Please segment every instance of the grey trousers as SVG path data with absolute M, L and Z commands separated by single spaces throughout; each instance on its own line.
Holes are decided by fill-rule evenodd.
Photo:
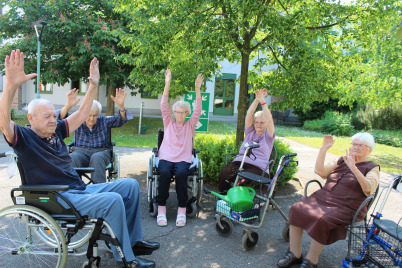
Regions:
M 81 148 L 74 147 L 73 152 L 69 155 L 72 159 L 73 165 L 75 167 L 91 167 L 96 170 L 91 174 L 91 178 L 95 183 L 99 183 L 106 182 L 106 178 L 105 171 L 106 167 L 111 161 L 111 148 Z

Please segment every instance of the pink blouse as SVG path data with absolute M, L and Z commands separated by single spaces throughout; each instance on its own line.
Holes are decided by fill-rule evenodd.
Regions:
M 182 124 L 177 123 L 171 115 L 168 103 L 168 96 L 163 94 L 161 102 L 161 110 L 164 126 L 164 137 L 159 152 L 158 156 L 160 160 L 164 160 L 176 163 L 184 161 L 192 164 L 192 157 L 193 139 L 195 131 L 195 128 L 201 114 L 202 105 L 201 98 L 197 98 L 194 110 L 189 120 Z

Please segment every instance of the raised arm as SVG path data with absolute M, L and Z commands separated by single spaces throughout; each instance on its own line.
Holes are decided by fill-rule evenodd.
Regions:
M 10 56 L 6 56 L 5 61 L 5 70 L 6 82 L 3 89 L 3 92 L 0 98 L 0 128 L 6 138 L 8 142 L 13 143 L 15 140 L 14 123 L 11 119 L 11 105 L 17 90 L 21 85 L 32 78 L 36 77 L 36 73 L 33 73 L 26 75 L 24 71 L 24 55 L 18 49 L 11 52 Z
M 119 88 L 115 90 L 117 91 L 116 92 L 115 96 L 112 96 L 111 94 L 111 99 L 116 103 L 119 109 L 119 112 L 122 118 L 125 119 L 126 119 L 126 110 L 124 105 L 125 99 L 127 95 L 127 93 L 125 93 L 124 89 Z
M 267 89 L 263 88 L 265 89 L 260 90 L 260 95 L 259 100 L 262 107 L 263 112 L 267 123 L 267 128 L 270 136 L 273 137 L 275 131 L 273 118 L 271 113 L 265 100 L 265 98 L 268 94 Z
M 200 89 L 202 84 L 204 80 L 204 78 L 203 74 L 199 74 L 196 79 L 195 82 L 195 86 L 196 98 L 202 99 L 201 98 L 201 93 Z
M 88 117 L 90 114 L 91 109 L 94 97 L 97 93 L 100 76 L 99 71 L 99 62 L 96 57 L 91 61 L 89 70 L 90 76 L 88 77 L 89 83 L 88 89 L 78 110 L 66 119 L 68 123 L 70 133 L 74 132 Z
M 168 97 L 170 88 L 171 80 L 171 70 L 169 69 L 168 68 L 165 72 L 165 85 L 163 95 L 167 95 Z
M 326 179 L 329 174 L 332 170 L 326 170 L 324 166 L 324 163 L 327 151 L 331 148 L 335 141 L 332 135 L 325 135 L 322 145 L 319 150 L 315 166 L 315 168 L 314 172 L 318 175 L 324 179 Z
M 80 100 L 77 96 L 79 90 L 75 88 L 73 89 L 71 89 L 67 94 L 67 101 L 63 108 L 60 111 L 59 119 L 64 119 L 67 115 L 71 108 L 72 108 L 76 105 L 77 105 Z

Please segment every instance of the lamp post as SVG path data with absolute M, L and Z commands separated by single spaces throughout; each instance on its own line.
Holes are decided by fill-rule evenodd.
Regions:
M 37 44 L 38 42 L 37 49 L 37 97 L 39 100 L 40 96 L 40 58 L 41 54 L 40 50 L 41 44 L 41 40 L 45 25 L 47 25 L 48 24 L 44 21 L 36 21 L 31 24 L 34 26 L 37 38 Z

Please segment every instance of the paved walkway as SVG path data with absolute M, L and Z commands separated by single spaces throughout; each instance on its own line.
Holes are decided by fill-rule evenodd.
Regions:
M 161 249 L 157 251 L 151 256 L 143 256 L 157 262 L 157 267 L 254 267 L 276 267 L 276 262 L 286 251 L 288 244 L 283 241 L 281 233 L 284 223 L 282 218 L 277 211 L 269 211 L 261 228 L 257 230 L 259 238 L 256 248 L 248 252 L 244 252 L 241 245 L 242 233 L 242 227 L 236 224 L 232 235 L 226 238 L 221 237 L 216 233 L 213 207 L 215 202 L 214 198 L 207 196 L 203 197 L 202 210 L 197 218 L 189 219 L 186 226 L 182 228 L 175 228 L 175 218 L 176 196 L 172 188 L 168 204 L 168 226 L 162 228 L 157 226 L 155 218 L 150 217 L 148 213 L 145 193 L 146 185 L 146 174 L 148 159 L 151 154 L 151 148 L 137 148 L 115 147 L 121 158 L 121 175 L 125 177 L 132 177 L 138 180 L 142 187 L 142 214 L 143 228 L 145 239 L 161 242 Z M 294 151 L 298 153 L 299 169 L 296 176 L 304 183 L 311 179 L 319 177 L 313 173 L 314 165 L 318 150 L 292 141 L 287 140 Z M 339 267 L 346 253 L 346 241 L 340 241 L 325 248 L 320 258 L 319 267 Z M 11 205 L 9 194 L 11 188 L 20 184 L 19 178 L 7 179 L 7 159 L 3 158 L 0 161 L 0 208 Z M 384 214 L 393 219 L 399 220 L 400 215 L 402 215 L 402 194 L 392 196 Z M 302 198 L 302 191 L 298 183 L 294 183 L 294 193 L 290 196 L 276 199 L 286 215 L 292 203 Z M 112 257 L 106 251 L 102 242 L 100 250 L 102 260 L 101 267 L 118 267 Z M 80 267 L 85 259 L 81 257 L 69 257 L 67 267 Z M 382 186 L 394 176 L 381 172 Z M 306 254 L 310 239 L 305 235 L 303 239 L 303 253 Z M 10 150 L 1 137 L 0 144 L 0 152 L 8 151 Z M 336 156 L 328 154 L 327 158 L 336 158 Z

